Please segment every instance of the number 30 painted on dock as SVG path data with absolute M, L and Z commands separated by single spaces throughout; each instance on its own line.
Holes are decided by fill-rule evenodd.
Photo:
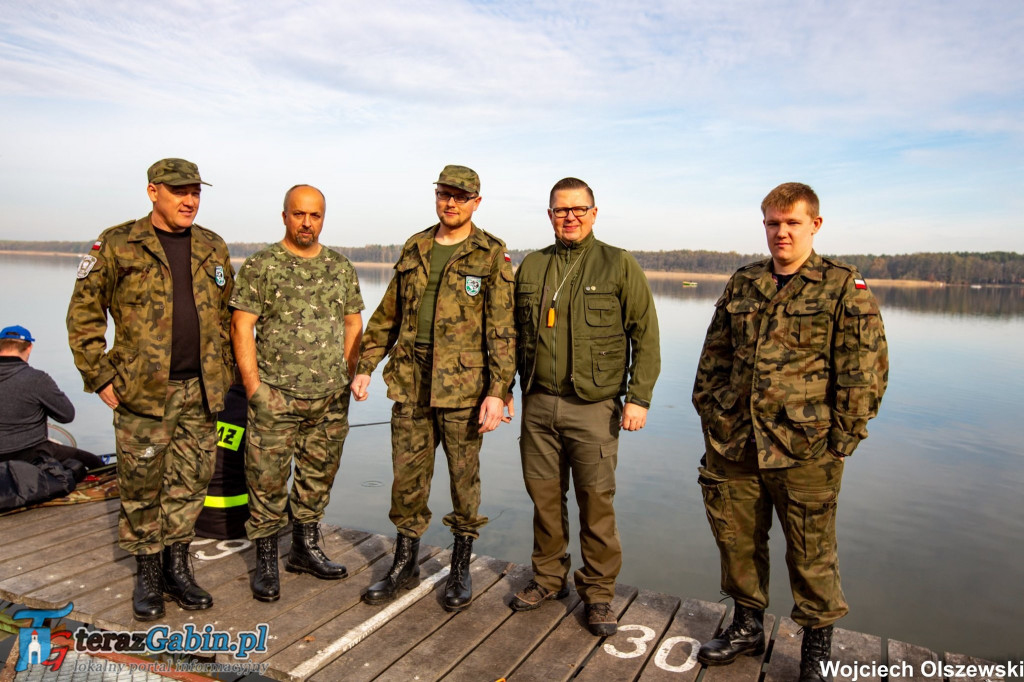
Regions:
M 701 643 L 695 639 L 685 636 L 676 636 L 664 640 L 655 655 L 654 662 L 659 668 L 669 672 L 681 673 L 692 669 L 696 664 L 696 656 Z M 627 641 L 634 643 L 635 649 L 630 652 L 619 651 L 612 643 L 606 643 L 603 648 L 605 652 L 613 656 L 626 659 L 638 657 L 644 655 L 647 650 L 647 643 L 655 639 L 657 633 L 649 627 L 637 624 L 619 625 L 619 632 L 639 631 L 641 636 L 627 637 Z M 689 658 L 679 666 L 668 664 L 667 659 L 673 648 L 680 642 L 689 643 L 690 649 Z

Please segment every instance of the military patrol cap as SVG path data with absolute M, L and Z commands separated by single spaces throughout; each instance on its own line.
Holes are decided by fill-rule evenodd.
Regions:
M 480 189 L 480 180 L 478 174 L 468 167 L 456 165 L 447 165 L 441 172 L 438 179 L 434 184 L 451 186 L 470 193 L 479 193 Z
M 167 158 L 156 162 L 148 170 L 148 182 L 154 184 L 166 184 L 170 186 L 181 186 L 195 184 L 201 184 L 210 185 L 201 179 L 198 168 L 195 164 L 184 159 L 172 158 Z
M 31 343 L 35 342 L 35 340 L 27 329 L 18 325 L 13 325 L 0 330 L 0 339 L 11 339 L 30 342 Z

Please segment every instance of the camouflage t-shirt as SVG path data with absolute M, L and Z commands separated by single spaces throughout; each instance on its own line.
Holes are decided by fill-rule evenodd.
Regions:
M 344 315 L 359 313 L 364 307 L 354 266 L 345 256 L 324 247 L 318 256 L 311 258 L 296 256 L 277 243 L 249 257 L 240 269 L 229 305 L 233 308 L 257 315 L 256 330 L 257 361 L 261 381 L 295 395 L 309 398 L 325 396 L 348 384 L 350 380 L 344 356 Z

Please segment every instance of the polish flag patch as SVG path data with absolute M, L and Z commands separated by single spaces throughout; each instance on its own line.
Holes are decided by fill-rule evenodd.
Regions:
M 504 258 L 506 262 L 511 262 L 511 258 L 509 254 L 507 252 L 505 253 L 504 254 Z
M 855 288 L 860 290 L 867 289 L 867 285 L 865 279 L 854 278 Z
M 101 247 L 102 242 L 101 240 L 97 240 L 93 245 L 91 248 L 91 251 L 98 251 Z

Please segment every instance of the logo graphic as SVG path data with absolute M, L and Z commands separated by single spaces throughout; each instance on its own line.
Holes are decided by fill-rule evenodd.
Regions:
M 215 280 L 218 286 L 222 287 L 226 284 L 226 280 L 223 266 L 217 265 L 215 268 Z
M 481 291 L 481 278 L 477 276 L 466 275 L 465 290 L 468 295 L 475 296 Z
M 67 646 L 52 647 L 51 641 L 57 638 L 70 638 L 70 631 L 60 631 L 51 633 L 50 628 L 46 626 L 46 620 L 52 618 L 62 618 L 70 614 L 73 608 L 73 603 L 69 602 L 66 606 L 56 610 L 32 609 L 20 609 L 13 614 L 13 620 L 30 619 L 31 625 L 20 628 L 18 639 L 18 658 L 14 671 L 19 672 L 27 669 L 29 665 L 43 665 L 49 667 L 55 672 L 60 669 L 68 650 Z

